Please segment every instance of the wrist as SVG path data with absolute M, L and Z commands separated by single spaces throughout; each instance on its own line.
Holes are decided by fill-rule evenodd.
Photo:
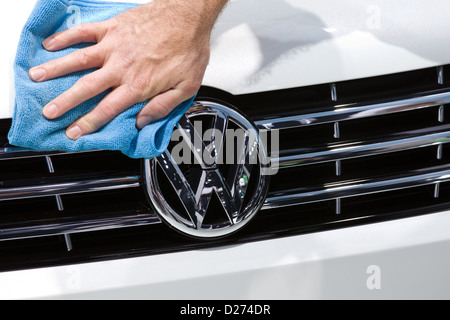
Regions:
M 162 6 L 162 12 L 167 14 L 168 19 L 174 19 L 174 15 L 169 13 L 176 12 L 175 17 L 179 17 L 175 20 L 183 20 L 190 25 L 185 26 L 190 29 L 194 29 L 201 32 L 205 32 L 209 33 L 212 29 L 218 17 L 229 0 L 155 0 L 146 5 L 150 6 L 155 5 Z

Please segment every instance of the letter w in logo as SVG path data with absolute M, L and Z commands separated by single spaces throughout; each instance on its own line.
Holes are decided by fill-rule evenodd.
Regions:
M 203 223 L 214 191 L 217 195 L 228 219 L 227 225 L 233 225 L 241 219 L 238 215 L 241 211 L 245 194 L 253 165 L 257 156 L 257 135 L 251 130 L 242 130 L 242 137 L 238 137 L 240 147 L 228 146 L 229 142 L 234 143 L 235 139 L 227 142 L 227 151 L 237 149 L 236 163 L 228 164 L 228 175 L 225 179 L 218 167 L 221 161 L 226 138 L 229 119 L 227 115 L 217 111 L 212 114 L 210 109 L 208 115 L 213 116 L 212 127 L 208 136 L 208 144 L 203 141 L 201 133 L 191 122 L 187 116 L 183 116 L 179 122 L 179 129 L 182 137 L 192 153 L 196 162 L 201 166 L 201 176 L 194 182 L 187 179 L 169 151 L 157 158 L 158 162 L 181 201 L 189 217 L 189 221 L 183 223 L 194 229 L 201 230 Z

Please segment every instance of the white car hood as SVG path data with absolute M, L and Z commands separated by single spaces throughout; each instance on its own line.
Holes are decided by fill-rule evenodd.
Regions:
M 231 0 L 220 17 L 213 34 L 211 60 L 204 79 L 204 85 L 215 87 L 234 94 L 242 94 L 360 78 L 423 68 L 450 63 L 450 21 L 447 17 L 450 7 L 449 0 L 435 0 L 432 7 L 428 2 L 416 0 L 379 1 L 343 0 Z M 2 38 L 4 48 L 0 52 L 0 94 L 4 99 L 0 107 L 0 118 L 11 118 L 14 101 L 13 61 L 21 30 L 34 5 L 36 0 L 21 0 L 7 4 L 7 10 L 0 10 L 0 23 L 3 30 L 9 30 Z M 146 4 L 146 0 L 120 1 Z

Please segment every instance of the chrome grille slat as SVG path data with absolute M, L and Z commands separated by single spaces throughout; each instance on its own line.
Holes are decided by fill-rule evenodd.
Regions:
M 298 192 L 292 191 L 278 192 L 278 194 L 269 194 L 263 207 L 262 210 L 270 209 L 328 200 L 351 197 L 375 193 L 386 192 L 404 188 L 411 188 L 420 186 L 437 184 L 450 181 L 450 170 L 444 170 L 435 172 L 416 175 L 411 175 L 403 177 L 394 177 L 355 182 L 345 185 L 328 187 L 326 186 L 317 190 L 303 190 Z
M 71 246 L 68 241 L 67 236 L 74 233 L 101 231 L 112 229 L 145 225 L 156 224 L 161 222 L 157 216 L 152 212 L 138 214 L 131 212 L 126 212 L 121 215 L 116 215 L 112 217 L 102 217 L 100 218 L 84 217 L 84 220 L 68 221 L 63 220 L 57 223 L 39 224 L 24 221 L 23 223 L 13 226 L 6 226 L 0 230 L 0 240 L 12 240 L 45 236 L 64 235 L 68 243 L 67 247 Z
M 106 178 L 90 179 L 74 181 L 41 184 L 39 185 L 25 185 L 20 187 L 4 188 L 0 188 L 0 201 L 39 197 L 54 196 L 66 194 L 80 193 L 111 190 L 127 188 L 140 187 L 139 176 L 128 176 L 124 175 L 110 178 Z
M 83 153 L 102 152 L 102 150 L 86 151 L 73 152 L 53 151 L 37 151 L 25 148 L 18 147 L 12 146 L 0 148 L 0 161 L 3 160 L 17 159 L 26 158 L 31 158 L 51 156 L 57 155 L 78 154 Z
M 375 102 L 361 105 L 355 104 L 350 104 L 336 105 L 334 110 L 297 115 L 256 121 L 257 127 L 261 130 L 270 130 L 277 129 L 281 130 L 291 128 L 350 120 L 370 117 L 414 110 L 438 106 L 450 103 L 450 92 L 446 88 L 432 92 L 424 93 L 412 98 L 401 98 L 398 100 L 393 100 L 379 103 Z
M 279 157 L 272 158 L 273 165 L 282 168 L 287 168 L 302 165 L 312 164 L 330 161 L 341 160 L 352 158 L 368 156 L 399 151 L 436 145 L 438 148 L 438 159 L 442 149 L 442 144 L 450 143 L 450 131 L 445 131 L 421 136 L 407 137 L 392 140 L 376 142 L 376 141 L 361 143 L 360 142 L 334 146 L 326 150 L 317 150 L 313 148 L 305 150 L 301 153 L 296 153 Z

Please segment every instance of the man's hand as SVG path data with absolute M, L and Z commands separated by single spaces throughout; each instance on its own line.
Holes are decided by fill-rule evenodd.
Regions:
M 69 138 L 75 140 L 82 136 L 98 130 L 122 112 L 135 104 L 150 100 L 137 115 L 136 125 L 140 129 L 152 122 L 167 116 L 176 106 L 195 95 L 201 84 L 209 60 L 211 31 L 216 19 L 228 0 L 156 0 L 152 2 L 127 11 L 107 21 L 81 25 L 54 35 L 43 41 L 44 48 L 50 51 L 56 51 L 83 42 L 94 42 L 92 46 L 78 50 L 62 58 L 32 68 L 29 73 L 32 80 L 39 82 L 44 81 L 86 69 L 97 68 L 97 70 L 83 77 L 70 89 L 46 105 L 42 111 L 46 119 L 55 119 L 83 102 L 108 90 L 113 89 L 92 111 L 79 119 L 67 129 L 66 134 Z

